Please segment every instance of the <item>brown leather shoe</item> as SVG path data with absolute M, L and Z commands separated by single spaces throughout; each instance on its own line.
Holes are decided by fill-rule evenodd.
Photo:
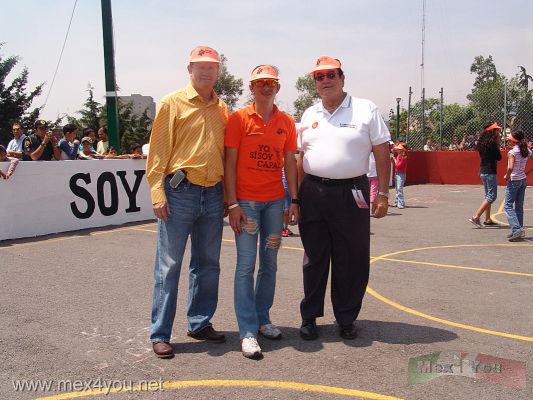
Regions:
M 153 350 L 156 356 L 163 359 L 170 358 L 174 357 L 174 350 L 172 346 L 167 342 L 155 342 L 151 344 L 153 345 Z
M 197 340 L 204 340 L 209 342 L 218 343 L 222 343 L 226 341 L 226 339 L 224 335 L 218 332 L 210 325 L 201 330 L 197 332 L 192 332 L 188 331 L 187 334 L 188 336 Z

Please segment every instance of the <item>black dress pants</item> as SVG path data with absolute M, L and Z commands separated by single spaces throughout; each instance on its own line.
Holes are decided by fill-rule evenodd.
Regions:
M 301 184 L 299 193 L 301 214 L 299 229 L 305 252 L 303 266 L 304 298 L 301 303 L 300 308 L 302 319 L 313 319 L 324 315 L 324 300 L 331 261 L 331 299 L 335 317 L 339 325 L 349 325 L 356 319 L 360 311 L 369 277 L 370 237 L 370 223 L 369 208 L 358 208 L 352 193 L 354 183 L 340 184 L 316 182 L 306 175 Z M 356 179 L 355 185 L 361 190 L 366 201 L 369 206 L 369 183 L 365 175 Z

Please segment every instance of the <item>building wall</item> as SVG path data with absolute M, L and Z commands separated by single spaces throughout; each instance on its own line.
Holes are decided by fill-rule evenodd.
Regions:
M 156 108 L 156 104 L 151 96 L 145 96 L 138 94 L 132 94 L 129 96 L 119 96 L 120 99 L 124 104 L 129 103 L 133 103 L 133 111 L 138 114 L 143 113 L 145 109 L 148 109 L 148 115 L 152 120 L 155 118 Z

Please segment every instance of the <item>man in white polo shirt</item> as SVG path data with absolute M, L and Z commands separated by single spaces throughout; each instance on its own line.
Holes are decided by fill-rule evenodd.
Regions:
M 370 152 L 374 152 L 379 182 L 378 194 L 372 210 L 376 218 L 385 217 L 388 208 L 389 146 L 390 134 L 375 104 L 368 100 L 352 97 L 343 90 L 345 77 L 339 60 L 326 56 L 320 56 L 312 72 L 321 101 L 307 109 L 302 117 L 298 138 L 300 154 L 298 162 L 300 187 L 299 194 L 301 205 L 300 234 L 305 251 L 303 268 L 304 296 L 300 306 L 302 321 L 300 335 L 304 340 L 317 339 L 316 318 L 324 315 L 324 299 L 331 261 L 331 298 L 340 336 L 345 339 L 355 339 L 357 334 L 354 322 L 360 311 L 369 276 L 370 238 L 369 184 L 366 176 Z

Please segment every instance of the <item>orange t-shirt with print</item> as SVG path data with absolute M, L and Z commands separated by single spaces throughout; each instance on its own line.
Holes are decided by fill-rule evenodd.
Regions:
M 283 158 L 285 152 L 295 152 L 297 148 L 295 123 L 292 117 L 282 112 L 274 105 L 274 113 L 266 125 L 261 116 L 255 112 L 254 103 L 244 108 L 237 111 L 230 116 L 226 126 L 225 143 L 226 147 L 238 149 L 238 154 L 236 170 L 236 195 L 239 200 L 270 201 L 282 198 L 284 194 L 282 179 Z

